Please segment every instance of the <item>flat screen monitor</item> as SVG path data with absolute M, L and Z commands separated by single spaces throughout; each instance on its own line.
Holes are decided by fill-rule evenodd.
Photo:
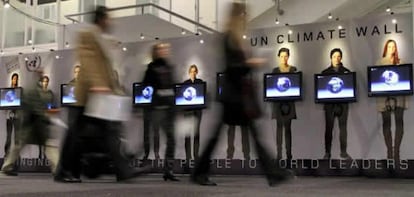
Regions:
M 205 81 L 200 83 L 185 83 L 175 84 L 175 90 L 174 88 L 175 98 L 175 105 L 180 108 L 187 109 L 201 109 L 206 107 L 206 85 Z
M 367 75 L 368 81 L 368 96 L 390 96 L 409 95 L 413 95 L 413 75 L 412 64 L 404 64 L 400 65 L 376 66 L 367 66 L 368 73 L 367 71 L 368 77 Z
M 16 87 L 18 88 L 0 88 L 0 97 L 1 95 L 0 102 L 0 109 L 18 109 L 21 107 L 22 103 L 22 88 L 20 87 Z
M 297 72 L 295 73 L 272 73 L 264 74 L 264 101 L 285 101 L 302 100 L 302 72 Z
M 314 85 L 315 93 L 315 103 L 333 103 L 356 102 L 356 72 L 347 72 L 349 73 L 338 74 L 340 73 L 330 74 L 314 74 L 315 87 Z
M 154 91 L 153 87 L 149 85 L 145 85 L 144 83 L 140 83 L 136 82 L 138 83 L 133 83 L 133 105 L 137 107 L 149 106 L 152 102 L 152 98 Z
M 75 86 L 70 84 L 61 84 L 61 105 L 64 106 L 70 105 L 76 103 L 75 94 Z

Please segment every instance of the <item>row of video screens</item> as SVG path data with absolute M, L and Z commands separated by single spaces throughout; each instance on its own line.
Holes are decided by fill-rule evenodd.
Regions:
M 413 71 L 412 64 L 404 64 L 396 66 L 368 66 L 368 96 L 388 96 L 413 95 Z M 356 73 L 354 72 L 339 74 L 315 74 L 314 79 L 315 103 L 342 102 L 355 102 L 357 97 L 356 82 Z M 269 102 L 302 100 L 303 95 L 302 72 L 294 73 L 272 73 L 264 74 L 264 86 L 263 90 L 264 100 Z M 174 90 L 175 106 L 185 109 L 201 109 L 206 107 L 206 82 L 201 83 L 189 84 L 176 84 Z M 22 87 L 16 88 L 0 88 L 0 109 L 10 109 L 21 107 Z M 151 105 L 154 90 L 151 86 L 140 83 L 133 83 L 133 105 L 137 107 L 142 107 Z M 67 106 L 76 102 L 74 94 L 74 86 L 67 84 L 61 84 L 61 102 L 62 106 Z M 217 73 L 217 84 L 216 93 L 218 100 L 223 93 L 224 73 Z

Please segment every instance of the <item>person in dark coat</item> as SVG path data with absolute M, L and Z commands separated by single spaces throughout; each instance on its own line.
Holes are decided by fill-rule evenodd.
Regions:
M 193 152 L 192 154 L 191 147 L 191 136 L 186 136 L 185 139 L 185 145 L 186 159 L 189 160 L 193 158 L 197 160 L 199 152 L 200 134 L 200 127 L 202 116 L 202 111 L 203 110 L 199 109 L 187 110 L 183 115 L 187 118 L 194 118 L 194 128 L 193 135 L 194 133 L 193 142 Z M 198 78 L 197 79 L 198 69 L 196 65 L 191 65 L 188 71 L 189 75 L 190 75 L 190 79 L 184 81 L 184 84 L 190 84 L 201 83 L 204 81 Z
M 255 84 L 252 75 L 253 68 L 263 64 L 264 60 L 257 58 L 247 58 L 244 49 L 242 37 L 246 20 L 246 4 L 234 2 L 231 7 L 230 18 L 223 40 L 223 45 L 225 61 L 225 77 L 223 89 L 223 97 L 221 101 L 223 105 L 223 112 L 219 118 L 217 123 L 213 130 L 212 136 L 207 143 L 206 147 L 197 161 L 193 172 L 191 176 L 191 181 L 197 184 L 211 186 L 218 185 L 209 179 L 210 158 L 218 142 L 218 138 L 223 124 L 248 126 L 251 134 L 255 142 L 257 153 L 262 165 L 262 168 L 270 186 L 273 186 L 285 180 L 289 177 L 288 171 L 282 170 L 272 162 L 270 154 L 259 139 L 259 132 L 255 124 L 255 120 L 261 116 L 260 107 L 255 92 Z
M 166 43 L 158 43 L 153 46 L 152 53 L 153 61 L 148 65 L 143 82 L 145 84 L 151 85 L 154 89 L 154 93 L 152 99 L 151 111 L 153 123 L 152 124 L 160 126 L 167 138 L 167 144 L 165 156 L 164 174 L 162 179 L 173 181 L 180 181 L 173 175 L 173 167 L 175 152 L 175 147 L 176 143 L 175 138 L 174 123 L 175 119 L 174 98 L 174 91 L 173 89 L 175 81 L 173 73 L 173 66 L 167 61 L 170 54 L 170 44 Z
M 285 138 L 286 156 L 288 160 L 292 160 L 292 141 L 291 124 L 293 119 L 296 119 L 296 109 L 294 101 L 284 101 L 282 102 L 277 102 L 273 103 L 272 110 L 272 119 L 276 119 L 277 127 L 276 133 L 277 155 L 278 160 L 282 159 L 283 129 L 284 129 Z M 273 69 L 272 73 L 290 73 L 297 72 L 297 68 L 293 66 L 288 64 L 288 60 L 290 55 L 290 50 L 286 48 L 282 48 L 278 51 L 278 55 L 280 62 L 279 66 Z
M 341 149 L 340 157 L 348 160 L 352 159 L 347 152 L 347 129 L 348 107 L 349 109 L 348 103 L 328 103 L 324 104 L 325 116 L 325 152 L 324 159 L 331 159 L 332 136 L 334 123 L 335 118 L 339 118 L 338 119 L 340 134 L 340 151 Z M 342 57 L 342 52 L 339 48 L 335 48 L 330 51 L 331 64 L 329 67 L 322 71 L 322 74 L 344 73 L 352 72 L 341 63 Z

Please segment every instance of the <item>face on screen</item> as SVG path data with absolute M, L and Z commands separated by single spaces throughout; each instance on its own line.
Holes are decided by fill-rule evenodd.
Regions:
M 369 72 L 369 79 L 370 79 L 369 83 L 371 94 L 375 94 L 377 93 L 386 95 L 388 93 L 395 95 L 402 92 L 411 91 L 412 89 L 411 84 L 412 84 L 411 80 L 412 76 L 411 69 L 410 65 L 399 65 L 397 66 L 386 66 L 372 67 L 368 68 Z
M 337 52 L 333 53 L 333 54 L 331 58 L 331 62 L 333 66 L 337 66 L 337 65 L 341 64 L 342 57 L 340 53 L 341 52 Z
M 152 100 L 152 97 L 154 90 L 152 86 L 145 85 L 139 84 L 134 84 L 134 93 L 135 91 L 134 99 L 134 103 L 137 104 L 150 104 Z
M 21 105 L 21 89 L 15 89 L 9 88 L 11 89 L 1 89 L 0 92 L 1 98 L 0 103 L 0 107 L 17 107 Z
M 175 98 L 175 102 L 177 106 L 189 106 L 204 105 L 205 101 L 205 97 L 204 93 L 205 89 L 205 84 L 203 83 L 199 83 L 201 84 L 182 84 L 176 85 L 175 90 L 176 93 Z
M 281 52 L 279 56 L 279 61 L 281 65 L 287 65 L 288 63 L 289 56 L 287 52 Z
M 317 99 L 351 99 L 355 97 L 355 92 L 354 75 L 350 74 L 346 74 L 342 75 L 318 75 L 316 76 L 316 80 L 317 96 L 316 94 Z
M 300 73 L 296 73 L 294 74 L 266 74 L 265 77 L 265 98 L 270 99 L 281 99 L 289 97 L 300 97 L 301 95 Z
M 62 104 L 67 104 L 76 103 L 75 94 L 75 87 L 71 85 L 65 84 L 63 85 L 62 86 Z

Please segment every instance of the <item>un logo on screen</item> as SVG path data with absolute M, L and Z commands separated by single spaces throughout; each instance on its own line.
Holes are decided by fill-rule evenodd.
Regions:
M 339 93 L 343 88 L 344 84 L 343 80 L 337 77 L 332 77 L 329 81 L 327 86 L 328 90 L 332 93 Z
M 5 95 L 5 100 L 8 102 L 13 102 L 15 100 L 16 96 L 14 92 L 15 91 L 9 90 Z
M 196 89 L 192 87 L 189 87 L 185 89 L 183 93 L 183 96 L 185 100 L 190 101 L 197 97 Z
M 396 72 L 387 70 L 383 72 L 381 76 L 382 77 L 382 81 L 388 85 L 396 85 L 399 81 L 399 76 Z
M 152 97 L 153 92 L 153 88 L 150 86 L 145 87 L 142 91 L 142 94 L 145 99 L 148 99 Z
M 291 82 L 289 78 L 285 77 L 280 77 L 277 79 L 276 88 L 277 90 L 281 92 L 284 92 L 288 90 L 291 86 Z

